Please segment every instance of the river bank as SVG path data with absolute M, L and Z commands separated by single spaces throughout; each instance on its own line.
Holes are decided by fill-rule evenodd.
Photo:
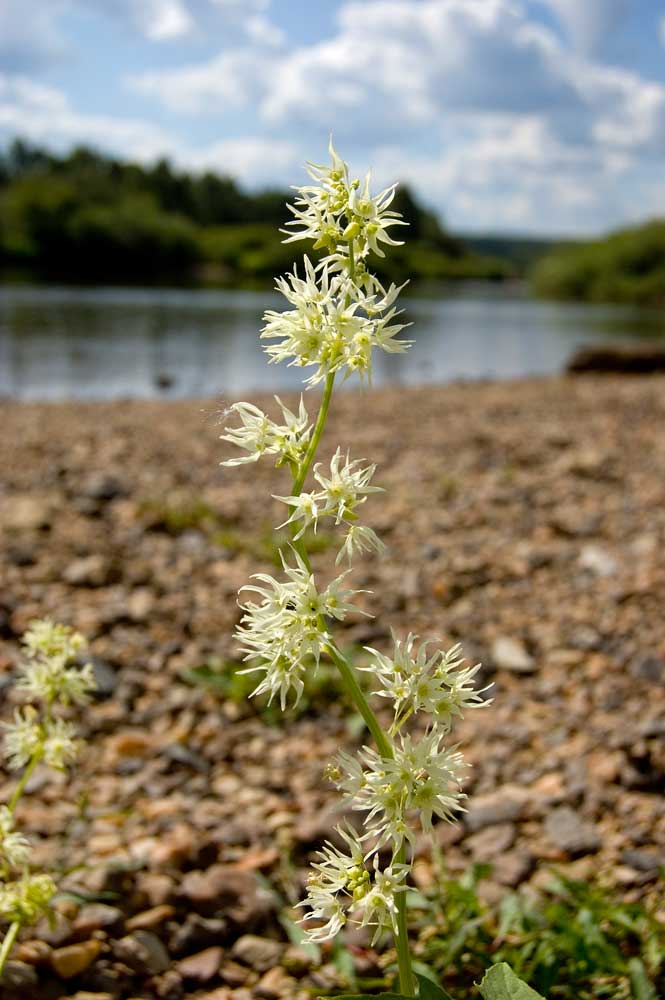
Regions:
M 298 894 L 311 850 L 331 831 L 334 797 L 321 773 L 335 748 L 358 738 L 324 697 L 284 727 L 241 701 L 183 679 L 209 675 L 234 656 L 232 633 L 239 616 L 235 592 L 257 571 L 274 571 L 270 527 L 284 517 L 271 495 L 286 492 L 285 474 L 266 463 L 231 470 L 218 467 L 230 449 L 219 441 L 223 416 L 218 402 L 194 400 L 44 404 L 0 402 L 2 489 L 0 496 L 0 676 L 8 680 L 17 661 L 19 637 L 32 617 L 48 615 L 76 626 L 89 638 L 102 687 L 84 721 L 90 750 L 62 786 L 38 777 L 22 814 L 29 834 L 49 834 L 37 851 L 44 864 L 85 862 L 91 867 L 68 880 L 85 891 L 117 890 L 114 919 L 91 927 L 70 904 L 57 930 L 39 932 L 50 950 L 36 961 L 44 996 L 62 997 L 71 987 L 52 973 L 51 951 L 94 940 L 89 966 L 71 983 L 114 996 L 210 997 L 247 1000 L 272 970 L 274 996 L 295 996 L 307 986 L 323 987 L 310 967 L 295 973 L 273 898 L 253 878 L 258 872 L 284 893 L 285 879 Z M 469 811 L 460 825 L 438 828 L 450 871 L 460 871 L 473 860 L 491 861 L 495 871 L 483 890 L 494 899 L 509 887 L 539 884 L 551 863 L 579 877 L 599 877 L 633 898 L 658 892 L 658 864 L 665 862 L 664 660 L 662 611 L 665 601 L 665 377 L 558 379 L 341 393 L 335 397 L 321 455 L 349 446 L 353 456 L 377 462 L 376 481 L 389 492 L 368 501 L 366 518 L 391 548 L 387 559 L 360 562 L 352 578 L 374 618 L 349 620 L 339 633 L 345 645 L 387 647 L 390 629 L 463 642 L 468 658 L 482 661 L 494 704 L 464 720 L 458 738 L 473 768 L 468 785 Z M 336 550 L 323 532 L 313 568 L 328 575 Z M 216 947 L 211 974 L 188 972 L 184 960 Z M 237 943 L 249 929 L 270 941 L 257 959 Z M 140 930 L 152 936 L 153 966 L 136 958 Z M 431 878 L 431 864 L 424 852 L 419 879 Z M 17 957 L 36 965 L 26 945 Z M 270 409 L 269 396 L 252 400 Z

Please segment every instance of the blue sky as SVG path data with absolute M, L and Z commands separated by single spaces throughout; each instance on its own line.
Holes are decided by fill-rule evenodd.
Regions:
M 593 233 L 665 212 L 665 0 L 323 0 L 0 0 L 0 141 L 19 135 L 61 151 L 81 142 L 143 162 L 165 155 L 182 168 L 228 172 L 249 186 L 300 184 L 304 159 L 323 159 L 331 130 L 338 149 L 359 173 L 371 165 L 380 184 L 403 179 L 456 230 L 572 234 Z

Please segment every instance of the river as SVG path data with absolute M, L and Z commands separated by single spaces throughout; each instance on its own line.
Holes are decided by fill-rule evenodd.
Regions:
M 261 291 L 106 288 L 0 285 L 0 396 L 31 400 L 96 399 L 143 397 L 236 396 L 256 390 L 281 390 L 300 387 L 303 370 L 267 364 L 258 335 L 264 308 L 279 308 L 284 301 L 274 293 Z M 406 357 L 375 352 L 373 381 L 374 385 L 439 383 L 460 379 L 505 379 L 559 372 L 575 349 L 592 343 L 649 338 L 665 334 L 662 311 L 630 307 L 552 303 L 531 299 L 520 287 L 468 283 L 457 287 L 417 292 L 403 298 L 406 319 L 414 325 L 404 334 L 415 341 Z

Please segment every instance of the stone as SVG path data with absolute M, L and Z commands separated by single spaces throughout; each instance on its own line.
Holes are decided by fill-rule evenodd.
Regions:
M 475 858 L 479 860 L 490 859 L 508 850 L 513 845 L 516 835 L 516 829 L 513 823 L 501 823 L 494 825 L 488 826 L 467 837 L 464 842 L 465 846 Z
M 283 968 L 277 966 L 265 972 L 253 989 L 254 996 L 266 1000 L 277 1000 L 277 998 L 284 996 L 293 996 L 294 980 L 287 974 Z
M 166 949 L 161 941 L 154 933 L 144 930 L 138 930 L 113 943 L 113 952 L 116 958 L 123 962 L 139 974 L 146 975 L 155 975 L 165 971 L 170 966 L 170 960 Z
M 176 925 L 169 940 L 169 950 L 175 954 L 186 954 L 218 944 L 226 944 L 229 932 L 227 921 L 221 917 L 204 917 L 196 913 L 188 913 L 183 922 Z
M 654 851 L 634 849 L 627 849 L 621 852 L 621 861 L 626 865 L 633 869 L 640 872 L 653 872 L 665 866 L 665 853 L 661 854 Z
M 240 870 L 230 865 L 216 864 L 205 870 L 196 870 L 186 873 L 182 878 L 178 895 L 187 904 L 204 916 L 225 916 L 240 929 L 254 929 L 276 910 L 275 896 L 261 887 L 252 873 Z
M 464 817 L 464 822 L 468 830 L 474 833 L 485 828 L 519 820 L 525 817 L 531 797 L 529 791 L 516 785 L 506 785 L 498 788 L 495 792 L 481 796 L 475 796 L 471 799 L 468 810 Z
M 81 940 L 90 937 L 94 931 L 104 930 L 110 933 L 116 933 L 122 928 L 124 921 L 123 911 L 115 907 L 100 903 L 94 903 L 83 906 L 72 924 L 72 932 Z
M 175 967 L 184 980 L 192 980 L 204 983 L 214 978 L 219 972 L 223 956 L 223 949 L 218 946 L 213 946 L 189 956 L 179 961 Z
M 63 571 L 62 576 L 64 581 L 73 586 L 92 588 L 103 587 L 112 581 L 114 575 L 110 562 L 100 554 L 91 554 L 91 555 L 77 559 L 67 565 Z
M 513 888 L 518 886 L 528 878 L 534 869 L 536 860 L 527 849 L 511 851 L 497 855 L 492 860 L 492 878 L 501 885 Z
M 22 991 L 37 985 L 38 981 L 37 972 L 33 966 L 24 962 L 13 959 L 9 959 L 4 966 L 2 984 L 14 989 Z
M 12 531 L 37 531 L 50 527 L 52 519 L 53 503 L 51 499 L 29 494 L 15 494 L 4 499 L 0 508 L 0 523 L 6 529 Z
M 129 495 L 130 490 L 126 482 L 115 475 L 104 473 L 92 473 L 82 485 L 80 489 L 80 496 L 96 501 L 107 502 Z
M 585 545 L 582 550 L 579 557 L 579 564 L 583 569 L 587 570 L 598 577 L 609 577 L 616 574 L 619 567 L 616 560 L 607 549 L 597 545 Z
M 92 938 L 91 940 L 81 942 L 55 949 L 51 953 L 50 960 L 51 966 L 60 978 L 67 979 L 74 977 L 84 971 L 95 961 L 101 950 L 101 942 Z
M 245 934 L 236 941 L 231 951 L 233 957 L 258 972 L 264 972 L 278 963 L 284 950 L 284 945 L 280 942 L 250 934 Z
M 596 852 L 601 845 L 601 840 L 594 826 L 580 817 L 578 813 L 569 806 L 563 805 L 554 809 L 546 818 L 544 824 L 544 829 L 548 838 L 555 847 L 566 854 L 575 857 Z
M 126 920 L 126 924 L 127 930 L 131 932 L 137 930 L 152 930 L 173 917 L 176 912 L 175 907 L 169 904 L 161 904 L 148 910 L 143 911 Z
M 499 637 L 494 640 L 491 649 L 491 658 L 496 668 L 518 673 L 531 674 L 538 668 L 533 658 L 528 652 L 522 642 L 516 639 L 508 637 Z

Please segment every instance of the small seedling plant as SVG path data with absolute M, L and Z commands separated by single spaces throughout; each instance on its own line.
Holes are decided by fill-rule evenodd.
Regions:
M 290 531 L 290 543 L 281 550 L 281 576 L 258 574 L 241 592 L 242 617 L 236 633 L 247 667 L 258 679 L 253 695 L 267 694 L 285 709 L 290 699 L 297 704 L 322 659 L 336 665 L 353 704 L 364 721 L 372 741 L 356 755 L 341 751 L 326 771 L 350 808 L 363 813 L 363 832 L 348 823 L 337 827 L 338 844 L 326 843 L 312 869 L 303 903 L 305 935 L 310 942 L 329 941 L 350 923 L 373 929 L 373 944 L 386 933 L 393 935 L 397 957 L 399 992 L 383 996 L 434 999 L 448 996 L 434 982 L 414 975 L 410 954 L 407 897 L 412 850 L 419 830 L 431 834 L 434 821 L 454 822 L 463 804 L 462 780 L 466 765 L 460 752 L 450 741 L 454 722 L 466 712 L 489 704 L 475 682 L 479 666 L 466 665 L 460 645 L 444 650 L 411 634 L 401 638 L 394 634 L 390 654 L 367 647 L 374 694 L 367 698 L 354 667 L 334 638 L 333 626 L 357 610 L 358 592 L 347 581 L 355 559 L 364 553 L 384 553 L 384 543 L 361 518 L 367 498 L 382 491 L 374 482 L 375 467 L 340 445 L 327 461 L 316 461 L 336 383 L 357 375 L 363 384 L 371 381 L 373 352 L 404 353 L 411 344 L 400 336 L 405 327 L 395 303 L 403 286 L 384 287 L 370 269 L 372 255 L 385 256 L 385 248 L 400 245 L 394 237 L 405 223 L 392 208 L 395 184 L 373 196 L 370 177 L 354 178 L 330 141 L 330 164 L 306 166 L 311 182 L 298 188 L 284 242 L 311 241 L 319 259 L 307 257 L 276 284 L 289 306 L 283 311 L 267 310 L 261 336 L 270 362 L 303 368 L 306 387 L 322 389 L 317 416 L 312 421 L 302 398 L 295 413 L 275 397 L 280 414 L 275 420 L 249 402 L 235 403 L 228 412 L 240 422 L 221 436 L 244 453 L 221 463 L 231 467 L 268 457 L 290 474 L 290 484 L 276 499 L 284 505 L 284 526 Z M 314 576 L 306 539 L 322 524 L 339 532 L 338 576 L 324 584 Z M 486 1000 L 531 1000 L 538 996 L 503 963 L 488 971 L 479 989 Z M 384 728 L 372 706 L 374 696 L 392 709 L 392 722 Z
M 2 724 L 4 739 L 2 751 L 8 769 L 16 775 L 16 782 L 9 801 L 0 806 L 0 924 L 6 926 L 0 947 L 0 979 L 15 942 L 22 928 L 35 924 L 41 917 L 49 914 L 58 888 L 51 874 L 35 870 L 31 864 L 31 843 L 17 825 L 16 812 L 31 777 L 38 765 L 62 772 L 76 760 L 81 744 L 75 725 L 64 715 L 70 707 L 86 705 L 96 687 L 92 664 L 78 665 L 77 658 L 85 646 L 84 638 L 69 627 L 46 620 L 36 620 L 31 623 L 23 638 L 24 657 L 16 687 L 26 704 L 15 710 L 13 720 Z

